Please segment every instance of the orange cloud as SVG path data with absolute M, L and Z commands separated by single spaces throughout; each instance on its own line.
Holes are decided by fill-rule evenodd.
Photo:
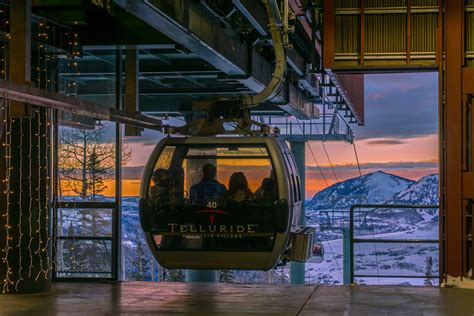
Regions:
M 366 144 L 369 145 L 400 145 L 405 143 L 405 141 L 401 139 L 387 138 L 382 138 L 378 139 L 375 139 L 366 141 Z

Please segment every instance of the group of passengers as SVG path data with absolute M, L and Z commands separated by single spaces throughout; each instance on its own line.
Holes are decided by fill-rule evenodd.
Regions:
M 230 176 L 228 188 L 216 179 L 217 169 L 212 163 L 206 163 L 202 169 L 202 179 L 198 183 L 191 186 L 189 196 L 189 202 L 194 205 L 206 205 L 210 202 L 221 202 L 227 204 L 254 201 L 265 203 L 274 202 L 276 198 L 276 185 L 275 181 L 272 177 L 264 178 L 260 186 L 254 193 L 250 190 L 246 176 L 243 172 L 235 172 Z M 150 190 L 150 199 L 156 204 L 166 204 L 173 203 L 172 199 L 179 195 L 182 197 L 183 190 L 179 191 L 173 183 L 181 182 L 181 189 L 183 184 L 177 176 L 171 177 L 167 169 L 158 169 L 153 173 L 152 180 L 154 183 Z

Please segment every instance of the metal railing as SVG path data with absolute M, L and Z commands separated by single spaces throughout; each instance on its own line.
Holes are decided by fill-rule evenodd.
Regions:
M 321 120 L 288 120 L 288 118 L 284 121 L 269 118 L 261 117 L 259 121 L 272 127 L 279 129 L 280 137 L 291 140 L 312 141 L 343 141 L 351 143 L 354 139 L 353 131 L 349 125 L 339 113 L 337 112 L 330 114 L 325 114 Z M 259 126 L 253 126 L 252 130 L 258 130 Z
M 54 279 L 58 280 L 89 279 L 100 279 L 115 280 L 118 262 L 117 259 L 117 232 L 114 228 L 115 214 L 118 206 L 113 202 L 92 202 L 86 201 L 82 202 L 68 201 L 56 202 L 55 212 L 62 210 L 99 212 L 107 210 L 111 211 L 110 220 L 110 233 L 98 235 L 86 234 L 63 235 L 63 232 L 58 231 L 59 228 L 63 229 L 65 227 L 58 225 L 58 219 L 56 213 L 54 223 L 55 229 L 54 234 L 55 246 L 53 249 L 53 253 L 56 263 L 53 272 Z M 107 258 L 110 258 L 110 264 L 108 268 L 102 269 L 84 269 L 80 267 L 67 268 L 59 264 L 58 256 L 63 255 L 57 250 L 60 242 L 78 243 L 83 242 L 92 242 L 104 249 Z M 94 260 L 94 258 L 88 258 L 86 259 Z
M 356 204 L 351 206 L 350 210 L 349 237 L 350 241 L 349 246 L 349 264 L 350 270 L 349 272 L 350 284 L 354 284 L 354 279 L 363 277 L 368 278 L 398 278 L 417 279 L 415 278 L 424 279 L 438 279 L 439 275 L 432 276 L 428 275 L 390 275 L 384 274 L 380 275 L 366 274 L 355 274 L 354 244 L 359 243 L 368 243 L 385 244 L 389 243 L 402 244 L 439 244 L 439 239 L 388 239 L 374 238 L 370 239 L 366 238 L 354 238 L 354 209 L 369 208 L 373 209 L 372 211 L 383 209 L 439 209 L 439 205 L 413 205 L 391 204 Z

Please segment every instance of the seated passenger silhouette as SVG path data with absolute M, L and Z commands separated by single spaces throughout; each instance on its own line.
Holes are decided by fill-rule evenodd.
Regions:
M 253 194 L 249 188 L 246 176 L 241 172 L 236 172 L 231 175 L 229 182 L 229 187 L 228 191 L 224 194 L 223 199 L 226 202 L 236 202 L 249 201 L 253 199 Z
M 169 170 L 170 182 L 170 203 L 174 205 L 178 205 L 183 203 L 184 193 L 184 169 L 180 166 L 171 166 Z
M 262 181 L 261 185 L 257 190 L 255 194 L 255 197 L 258 201 L 266 203 L 270 202 L 274 202 L 276 199 L 276 184 L 274 179 L 272 178 L 264 178 Z
M 202 180 L 198 183 L 192 186 L 190 190 L 190 199 L 192 204 L 207 205 L 208 202 L 215 202 L 219 201 L 226 190 L 226 187 L 215 179 L 217 171 L 215 166 L 210 163 L 203 165 L 202 172 Z
M 155 205 L 162 205 L 170 203 L 170 179 L 168 171 L 160 168 L 154 171 L 152 176 L 153 186 L 151 186 L 149 194 L 151 202 Z

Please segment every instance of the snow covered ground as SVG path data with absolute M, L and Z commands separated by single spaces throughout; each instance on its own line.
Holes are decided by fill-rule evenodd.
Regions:
M 307 263 L 307 282 L 312 283 L 342 284 L 343 280 L 343 229 L 349 228 L 349 208 L 355 203 L 370 204 L 438 205 L 438 174 L 427 175 L 416 182 L 381 172 L 377 172 L 337 183 L 316 194 L 306 205 L 307 223 L 321 227 L 318 236 L 325 248 L 324 262 L 317 264 Z M 438 264 L 438 243 L 356 243 L 354 247 L 355 259 L 354 275 L 372 275 L 376 277 L 356 277 L 355 282 L 366 284 L 400 284 L 423 285 L 430 283 L 426 276 L 434 276 L 430 284 L 437 284 Z M 435 240 L 439 239 L 438 222 L 438 210 L 425 208 L 413 209 L 402 209 L 382 207 L 374 209 L 357 209 L 354 214 L 356 231 L 354 238 L 375 239 L 390 239 Z M 423 278 L 411 278 L 407 276 L 420 276 Z M 399 276 L 395 278 L 383 277 L 388 276 Z
M 324 245 L 325 255 L 322 263 L 306 263 L 306 283 L 342 284 L 344 267 L 342 229 L 348 227 L 349 208 L 354 203 L 414 204 L 437 204 L 438 175 L 427 176 L 416 182 L 381 172 L 377 172 L 358 178 L 350 179 L 336 184 L 316 194 L 307 204 L 306 217 L 308 225 L 317 225 L 323 228 L 317 235 Z M 431 280 L 433 285 L 437 283 L 438 265 L 438 243 L 358 243 L 354 245 L 355 275 L 372 275 L 376 277 L 356 277 L 355 282 L 366 284 L 397 284 L 428 285 L 426 275 L 436 277 Z M 358 229 L 355 233 L 355 238 L 374 239 L 401 239 L 438 240 L 438 209 L 420 209 L 412 210 L 379 208 L 359 211 L 355 213 L 356 228 L 364 227 L 364 231 Z M 159 270 L 144 240 L 138 218 L 138 197 L 124 197 L 122 201 L 123 205 L 123 234 L 122 238 L 123 268 L 126 280 L 132 279 L 139 274 L 143 280 L 157 280 Z M 236 272 L 234 282 L 253 282 L 260 283 L 271 282 L 288 283 L 288 268 L 281 268 L 273 274 L 256 272 Z M 91 217 L 75 212 L 71 212 L 62 218 L 62 234 L 67 235 L 71 224 L 78 227 L 73 232 L 82 234 L 91 229 Z M 110 211 L 99 215 L 99 229 L 102 234 L 109 235 L 106 222 L 110 221 Z M 141 266 L 143 271 L 138 271 L 136 266 Z M 385 278 L 388 274 L 397 278 Z M 411 278 L 407 276 L 419 276 L 422 278 Z
M 370 284 L 397 284 L 424 285 L 427 273 L 435 278 L 438 273 L 438 244 L 411 244 L 405 243 L 401 244 L 389 243 L 359 243 L 354 245 L 355 261 L 355 274 L 373 275 L 378 276 L 373 278 L 363 277 L 355 278 L 355 283 Z M 306 263 L 306 283 L 342 284 L 344 267 L 343 260 L 343 239 L 336 239 L 323 242 L 325 250 L 325 260 L 321 263 Z M 418 229 L 360 237 L 366 239 L 415 239 L 430 240 L 438 238 L 437 228 L 432 230 L 422 230 Z M 427 258 L 432 258 L 432 266 L 430 272 L 427 266 Z M 403 276 L 415 275 L 423 277 L 418 279 L 404 277 Z M 398 275 L 398 278 L 384 278 L 384 275 Z M 431 284 L 437 284 L 438 280 L 434 278 Z

